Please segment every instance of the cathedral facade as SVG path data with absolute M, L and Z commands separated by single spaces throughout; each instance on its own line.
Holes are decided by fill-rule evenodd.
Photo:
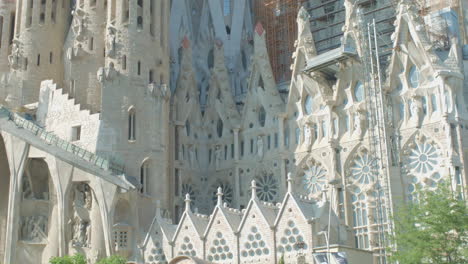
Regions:
M 467 92 L 468 42 L 467 2 L 459 1 L 440 6 L 437 1 L 380 0 L 374 1 L 337 0 L 324 5 L 304 0 L 297 7 L 295 50 L 282 61 L 291 64 L 289 82 L 277 82 L 271 62 L 271 42 L 266 39 L 271 32 L 260 23 L 254 10 L 260 0 L 5 0 L 0 4 L 0 262 L 7 264 L 26 263 L 48 263 L 50 257 L 82 253 L 91 264 L 106 256 L 118 254 L 137 264 L 174 263 L 280 263 L 340 263 L 345 257 L 349 263 L 384 263 L 389 245 L 387 234 L 393 230 L 392 216 L 398 205 L 417 199 L 413 193 L 419 188 L 435 189 L 442 182 L 450 183 L 463 199 L 467 196 L 468 132 Z M 324 12 L 334 12 L 343 13 L 340 23 L 333 17 L 329 30 L 320 29 Z M 278 2 L 275 15 L 280 16 L 282 11 Z

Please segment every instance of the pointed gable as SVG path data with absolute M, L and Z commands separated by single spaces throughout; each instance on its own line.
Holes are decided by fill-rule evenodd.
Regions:
M 200 110 L 198 94 L 198 89 L 196 83 L 195 75 L 193 71 L 192 62 L 192 54 L 191 43 L 188 37 L 185 36 L 181 43 L 182 51 L 181 68 L 181 72 L 178 79 L 175 93 L 175 97 L 174 102 L 176 106 L 176 121 L 177 121 L 183 124 L 188 118 L 192 113 L 196 112 L 200 113 Z

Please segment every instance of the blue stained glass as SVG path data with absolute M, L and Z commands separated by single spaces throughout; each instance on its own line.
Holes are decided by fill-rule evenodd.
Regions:
M 362 102 L 364 99 L 364 88 L 362 83 L 360 82 L 358 82 L 355 87 L 354 92 L 355 98 L 357 102 Z
M 305 101 L 305 110 L 306 114 L 310 115 L 312 113 L 313 109 L 313 100 L 311 96 L 309 95 L 307 95 Z

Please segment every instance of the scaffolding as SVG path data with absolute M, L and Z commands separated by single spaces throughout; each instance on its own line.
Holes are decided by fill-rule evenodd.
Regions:
M 296 21 L 299 9 L 305 0 L 253 0 L 253 9 L 256 23 L 260 22 L 263 26 L 266 32 L 266 40 L 268 52 L 276 83 L 279 84 L 290 81 L 291 77 L 291 71 L 290 66 L 293 62 L 291 56 L 294 51 L 294 43 L 297 38 L 297 26 Z

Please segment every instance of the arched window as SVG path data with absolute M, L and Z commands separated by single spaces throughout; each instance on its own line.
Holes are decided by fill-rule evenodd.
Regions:
M 207 60 L 208 68 L 211 69 L 214 67 L 214 51 L 215 50 L 211 49 L 208 54 Z
M 295 142 L 297 146 L 300 142 L 301 131 L 299 127 L 298 126 L 295 130 Z
M 231 12 L 231 0 L 224 0 L 223 5 L 223 12 L 224 16 L 229 16 Z
M 307 95 L 305 99 L 304 104 L 305 113 L 308 115 L 310 115 L 312 113 L 313 107 L 313 100 L 311 96 L 309 95 Z
M 423 96 L 421 100 L 422 100 L 422 102 L 423 114 L 426 115 L 427 113 L 427 101 L 426 96 Z
M 409 74 L 409 83 L 412 88 L 416 88 L 419 86 L 420 80 L 420 75 L 419 71 L 416 66 L 412 66 L 410 69 Z
M 128 113 L 128 139 L 129 141 L 133 141 L 136 140 L 136 112 L 134 108 L 131 108 Z
M 223 123 L 222 119 L 218 119 L 217 126 L 217 131 L 218 137 L 222 137 L 223 133 Z
M 261 127 L 264 127 L 266 122 L 266 112 L 263 106 L 261 106 L 259 110 L 258 117 L 259 123 Z
M 148 178 L 150 170 L 149 162 L 147 159 L 142 165 L 140 168 L 140 193 L 145 194 L 147 194 L 148 188 L 147 189 L 148 182 Z
M 355 98 L 357 102 L 362 102 L 364 99 L 364 87 L 362 83 L 358 81 L 355 87 L 354 92 Z
M 185 124 L 186 132 L 187 136 L 190 136 L 190 131 L 191 133 L 190 126 L 190 122 L 187 120 Z
M 432 93 L 431 98 L 432 112 L 436 112 L 438 110 L 437 99 L 436 95 L 434 93 L 433 95 Z

